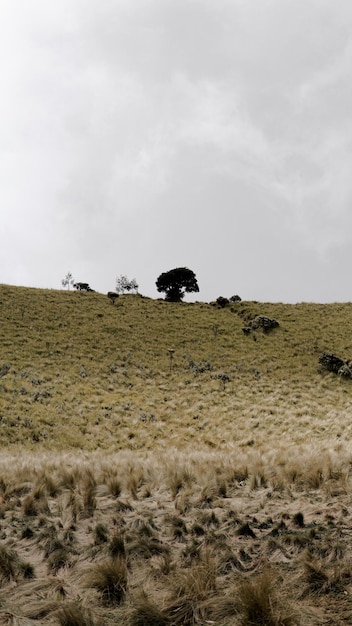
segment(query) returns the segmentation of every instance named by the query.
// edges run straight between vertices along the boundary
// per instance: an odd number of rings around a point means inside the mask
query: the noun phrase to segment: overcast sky
[[[238,294],[244,299],[291,302],[308,301],[352,301],[352,0],[59,0],[0,0],[0,283],[61,289],[61,280],[69,270],[77,281],[87,282],[99,292],[113,291],[118,274],[137,279],[141,294],[156,297],[155,281],[160,273],[184,265],[195,271],[200,289],[197,299],[205,301]]]

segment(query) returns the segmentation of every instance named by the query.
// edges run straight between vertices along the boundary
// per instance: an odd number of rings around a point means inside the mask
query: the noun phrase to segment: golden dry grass
[[[221,310],[206,303],[172,304],[131,295],[120,297],[114,305],[102,294],[30,289],[0,286],[1,322],[1,366],[8,364],[10,369],[0,377],[0,423],[2,444],[39,448],[65,449],[72,448],[117,450],[122,449],[193,448],[195,444],[215,449],[252,445],[259,446],[275,445],[283,440],[288,444],[306,442],[308,436],[316,442],[339,439],[351,441],[351,382],[331,374],[318,372],[319,353],[326,350],[348,359],[352,353],[352,304],[319,305],[311,304],[290,305],[240,302]],[[241,328],[259,313],[278,319],[281,326],[268,335],[258,331],[245,337]],[[175,350],[171,364],[168,349]]]
[[[19,623],[68,624],[72,613],[79,624],[160,624],[214,624],[238,626],[242,624],[301,625],[352,623],[352,512],[350,506],[352,451],[342,447],[322,450],[318,458],[308,446],[259,455],[250,449],[240,453],[196,452],[192,455],[177,451],[161,454],[126,451],[107,456],[100,453],[24,453],[20,456],[3,452],[0,465],[1,501],[0,569],[1,576],[0,623]],[[84,502],[88,476],[95,476],[95,508],[85,511]],[[29,494],[46,503],[45,510],[26,510],[23,505]],[[111,475],[120,478],[121,492],[116,496],[109,491]],[[169,476],[172,467],[184,478],[176,492]],[[55,485],[54,495],[50,495],[46,484]],[[261,479],[256,482],[250,478],[257,475],[259,464]],[[317,475],[324,477],[317,485],[312,478]],[[131,489],[131,479],[135,476],[137,486]]]
[[[237,303],[221,309],[206,303],[172,304],[135,296],[121,296],[114,306],[101,294],[16,288],[4,285],[0,287],[1,324],[0,329],[0,624],[95,625],[125,623],[129,626],[199,624],[216,624],[222,626],[352,624],[352,511],[349,497],[352,485],[351,381],[318,369],[321,351],[333,352],[347,361],[351,356],[352,305]],[[280,326],[271,333],[243,333],[241,328],[258,314],[278,319]]]

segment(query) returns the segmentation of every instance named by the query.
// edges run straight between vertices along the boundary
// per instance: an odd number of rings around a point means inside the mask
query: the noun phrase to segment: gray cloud
[[[0,105],[0,205],[2,227],[0,233],[1,282],[56,288],[69,268],[78,280],[87,280],[101,292],[113,288],[116,275],[123,273],[137,277],[142,292],[154,296],[156,275],[176,265],[190,265],[199,277],[202,300],[237,293],[247,298],[288,301],[349,299],[347,272],[351,234],[351,159],[352,127],[350,120],[352,89],[349,75],[352,53],[352,8],[347,0],[336,3],[331,0],[152,0],[108,0],[64,0],[56,6],[43,0],[3,0],[0,17],[0,71],[3,95]]]

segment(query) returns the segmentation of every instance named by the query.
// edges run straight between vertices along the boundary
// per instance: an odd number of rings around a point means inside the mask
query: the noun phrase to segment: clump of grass
[[[304,579],[307,585],[307,591],[318,595],[326,593],[329,589],[330,583],[328,574],[326,570],[326,565],[322,562],[312,558],[310,554],[308,554],[304,562]]]
[[[107,528],[104,524],[100,523],[95,526],[93,533],[94,537],[94,542],[97,546],[98,545],[105,543],[108,541],[108,530]]]
[[[99,592],[103,605],[113,606],[121,604],[124,601],[127,589],[127,569],[126,560],[120,557],[116,557],[104,561],[93,566],[90,571],[87,581],[88,586],[95,589]]]
[[[175,465],[169,472],[167,478],[167,485],[171,492],[172,497],[176,498],[180,491],[186,487],[190,487],[194,480],[194,476],[187,467],[179,468]]]
[[[97,504],[96,493],[96,482],[94,478],[91,474],[87,474],[87,475],[82,483],[83,499],[83,506],[82,515],[85,517],[89,517],[93,516],[96,509]]]
[[[59,626],[102,626],[102,623],[94,620],[92,615],[90,611],[82,608],[81,604],[77,603],[70,603],[66,604],[61,608],[57,612],[55,616],[58,622]]]
[[[0,544],[0,576],[3,581],[8,581],[15,578],[19,565],[20,560],[16,552],[7,548],[6,546]]]
[[[36,490],[31,493],[27,495],[24,499],[22,503],[22,509],[24,516],[30,517],[34,517],[40,514],[49,514],[50,510],[47,498],[45,493],[41,490]]]
[[[57,548],[51,552],[47,559],[47,564],[48,570],[54,572],[52,573],[57,573],[60,568],[69,566],[71,562],[70,554],[64,545],[60,544]]]
[[[58,536],[56,527],[52,524],[45,526],[37,536],[36,541],[39,545],[40,549],[44,551],[45,559],[56,550],[60,549],[64,547]]]
[[[297,512],[293,517],[293,519],[292,520],[295,525],[301,528],[303,528],[305,524],[304,521],[304,516],[302,512]]]
[[[172,532],[173,537],[181,541],[187,533],[188,532],[187,527],[184,521],[181,517],[171,516],[169,520],[171,526]]]
[[[110,494],[114,497],[118,498],[121,494],[122,489],[121,485],[121,481],[116,477],[112,477],[108,480],[107,485]]]
[[[303,579],[307,585],[304,594],[308,592],[318,596],[323,595],[328,593],[342,591],[346,585],[350,584],[352,576],[352,567],[350,562],[343,562],[343,564],[338,563],[333,566],[322,559],[315,559],[309,551],[305,556],[303,563],[304,571]]]
[[[292,626],[297,623],[295,615],[287,604],[280,601],[278,593],[278,579],[275,573],[268,569],[251,580],[245,580],[240,583],[238,590],[238,604],[239,610],[242,615],[242,622],[243,626],[255,625],[259,624],[267,626]]]
[[[19,568],[20,571],[24,579],[31,579],[35,577],[35,569],[33,565],[33,564],[26,562],[21,562]]]
[[[129,622],[129,626],[167,626],[171,623],[168,617],[162,609],[149,599],[144,592],[134,603],[134,608],[130,616]]]
[[[3,582],[16,581],[20,578],[30,578],[34,577],[34,567],[30,564],[22,561],[16,551],[11,549],[4,545],[0,544],[0,581]]]
[[[195,623],[202,622],[207,618],[207,602],[216,590],[216,572],[215,561],[207,553],[201,561],[187,569],[176,571],[173,576],[170,600],[165,610],[165,614],[174,626],[190,626]]]
[[[112,537],[110,541],[109,547],[109,551],[110,555],[114,558],[125,558],[126,556],[126,551],[124,539],[121,533],[117,531]]]
[[[126,486],[131,495],[134,499],[138,499],[138,490],[142,485],[144,481],[144,475],[143,468],[138,465],[134,466],[130,466],[128,474],[126,481]]]
[[[53,498],[57,496],[59,492],[59,485],[52,475],[43,471],[38,477],[37,482],[35,488],[36,491],[44,493],[48,496]]]

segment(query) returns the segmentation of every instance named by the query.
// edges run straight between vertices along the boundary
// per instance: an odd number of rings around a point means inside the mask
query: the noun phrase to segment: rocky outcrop
[[[348,362],[344,360],[332,353],[323,352],[319,358],[319,363],[323,369],[336,374],[345,378],[352,378],[352,371]]]
[[[279,322],[276,320],[263,315],[259,315],[249,322],[247,326],[243,327],[242,330],[247,336],[251,331],[261,329],[265,333],[267,333],[279,326]]]

